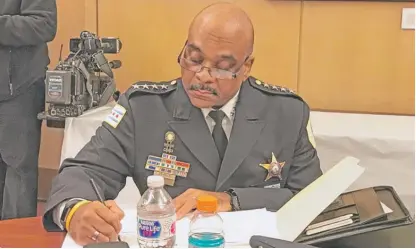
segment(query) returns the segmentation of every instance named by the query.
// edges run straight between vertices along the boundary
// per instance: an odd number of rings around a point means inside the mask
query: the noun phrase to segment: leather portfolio
[[[377,186],[348,192],[342,194],[319,215],[318,215],[295,241],[296,242],[310,245],[334,240],[359,234],[411,224],[415,221],[393,188],[389,186]]]
[[[282,240],[274,238],[267,237],[261,236],[252,236],[250,239],[249,243],[251,248],[316,248],[316,247],[299,243]]]

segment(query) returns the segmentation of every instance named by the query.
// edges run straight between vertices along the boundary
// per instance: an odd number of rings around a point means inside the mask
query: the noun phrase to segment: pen
[[[94,180],[91,178],[90,177],[90,182],[99,200],[103,205],[107,207],[104,201],[104,200],[100,194]],[[118,240],[121,242],[122,241],[119,235],[118,236]]]

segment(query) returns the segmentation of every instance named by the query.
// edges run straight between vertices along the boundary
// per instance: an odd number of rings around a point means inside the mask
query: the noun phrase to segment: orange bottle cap
[[[209,212],[215,212],[217,211],[218,201],[216,197],[209,195],[202,195],[197,198],[197,209],[198,211]]]

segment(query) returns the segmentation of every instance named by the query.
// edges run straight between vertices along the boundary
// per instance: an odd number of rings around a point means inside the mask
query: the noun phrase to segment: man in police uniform
[[[121,228],[120,221],[124,216],[113,200],[125,185],[126,177],[132,176],[141,193],[147,189],[146,180],[149,175],[155,174],[164,176],[167,190],[174,199],[178,220],[195,208],[195,198],[201,194],[212,194],[219,199],[219,211],[245,210],[265,207],[277,210],[294,195],[322,174],[313,140],[308,132],[309,108],[301,98],[289,90],[263,82],[249,75],[253,60],[253,29],[250,19],[242,10],[231,4],[222,3],[210,6],[197,15],[190,27],[187,41],[177,60],[182,69],[181,78],[165,82],[140,82],[133,85],[119,100],[116,106],[92,139],[75,158],[66,160],[63,164],[60,173],[54,181],[44,217],[44,225],[47,230],[67,229],[76,242],[83,245],[97,241],[116,240]],[[106,207],[100,203],[89,181],[94,179],[102,196],[106,199]]]

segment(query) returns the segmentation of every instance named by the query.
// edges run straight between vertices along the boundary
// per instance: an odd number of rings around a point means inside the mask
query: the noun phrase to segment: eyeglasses
[[[183,52],[186,47],[187,43],[188,42],[186,42],[184,47],[178,57],[177,61],[180,66],[186,70],[191,71],[195,73],[199,73],[200,72],[205,68],[207,69],[211,77],[213,77],[219,79],[235,79],[238,75],[241,70],[242,67],[249,57],[248,55],[245,60],[242,64],[237,70],[237,72],[227,71],[229,70],[220,69],[213,67],[207,67],[202,65],[202,63],[191,61],[193,60],[184,57]]]
[[[222,79],[234,79],[236,78],[238,74],[230,71],[211,67],[206,67],[199,63],[194,62],[191,60],[183,57],[179,57],[178,60],[179,65],[183,68],[190,71],[197,73],[201,72],[204,68],[207,68],[210,75],[215,78]]]

